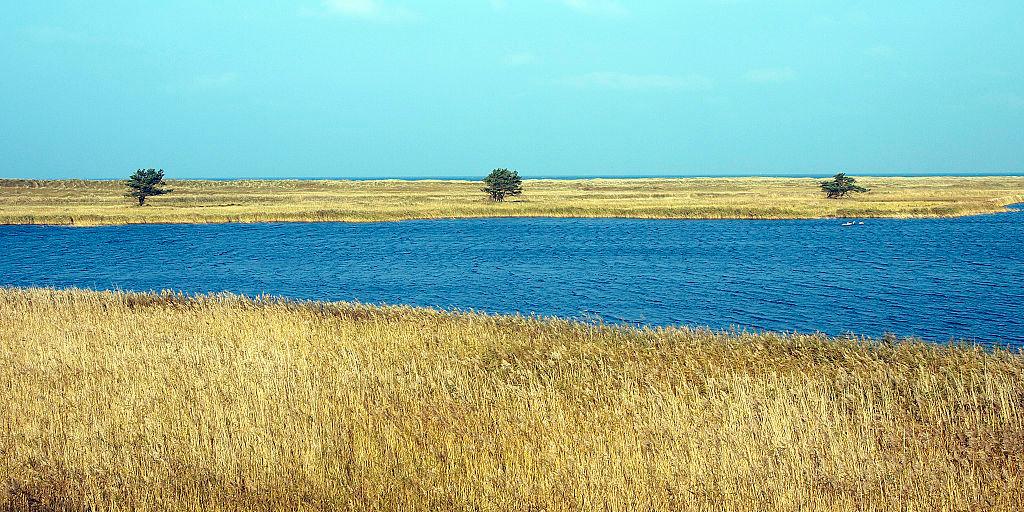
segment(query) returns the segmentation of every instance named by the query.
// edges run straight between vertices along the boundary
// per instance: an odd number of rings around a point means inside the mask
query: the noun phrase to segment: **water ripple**
[[[480,219],[361,224],[145,225],[87,228],[0,225],[0,285],[234,292],[249,294],[268,293],[299,298],[409,304],[504,313],[523,312],[641,325],[685,324],[715,328],[863,334],[875,337],[887,332],[939,341],[962,338],[991,343],[1023,345],[1024,335],[1024,212],[957,219],[869,220],[864,226],[844,227],[836,220],[752,221],[678,221],[614,219]]]

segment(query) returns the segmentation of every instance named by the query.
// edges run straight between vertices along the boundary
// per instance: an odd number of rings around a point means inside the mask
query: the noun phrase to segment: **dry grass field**
[[[6,510],[738,510],[1017,510],[1024,501],[1024,356],[1020,352],[897,341],[878,342],[799,335],[720,333],[686,329],[640,330],[538,319],[349,304],[307,303],[217,295],[200,297],[0,288],[0,473]]]
[[[764,219],[842,217],[932,217],[969,215],[1004,211],[1006,205],[1024,201],[1024,177],[862,178],[857,181],[873,190],[844,200],[826,200],[815,179],[767,178],[526,180],[523,196],[504,203],[487,202],[478,181],[372,181],[251,180],[237,181],[169,181],[173,194],[151,198],[144,208],[133,205],[120,181],[66,181],[0,180],[0,224],[39,224],[94,225],[138,223],[196,223],[298,221],[386,221],[416,219],[521,216],[578,217],[686,218],[701,219],[737,218]]]

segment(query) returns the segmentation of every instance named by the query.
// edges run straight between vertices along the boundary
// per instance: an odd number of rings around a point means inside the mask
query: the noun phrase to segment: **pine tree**
[[[510,169],[500,168],[494,170],[483,180],[486,186],[481,190],[489,194],[491,201],[503,202],[506,196],[519,196],[522,192],[522,181],[517,172]]]
[[[820,185],[823,191],[827,192],[827,198],[841,198],[852,192],[866,192],[870,190],[855,184],[855,179],[847,176],[843,173],[838,173],[830,180],[823,181]]]
[[[125,196],[137,199],[139,206],[143,206],[147,197],[167,194],[173,190],[159,187],[165,184],[163,180],[164,174],[164,170],[148,169],[138,169],[131,175],[126,183],[129,191]]]

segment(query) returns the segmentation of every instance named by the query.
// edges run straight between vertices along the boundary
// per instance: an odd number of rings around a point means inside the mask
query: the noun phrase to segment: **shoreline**
[[[1016,201],[1003,206],[1002,210],[946,215],[913,215],[818,217],[690,217],[618,216],[590,216],[570,215],[562,216],[540,215],[502,215],[443,217],[417,217],[397,218],[386,220],[362,220],[340,219],[316,220],[294,219],[190,221],[177,221],[101,223],[70,223],[0,222],[0,226],[23,226],[85,228],[131,226],[154,225],[172,226],[187,225],[195,226],[229,224],[249,225],[270,224],[383,224],[414,222],[477,220],[523,220],[527,219],[548,220],[632,220],[655,221],[753,221],[774,222],[779,221],[854,220],[858,219],[873,220],[903,220],[907,221],[945,219],[955,219],[1012,213],[1022,210],[1009,207],[1020,203]]]
[[[1009,212],[1011,205],[1024,202],[1024,177],[1004,176],[926,177],[865,177],[858,178],[872,191],[843,199],[824,199],[814,178],[652,178],[524,179],[524,196],[502,203],[493,203],[481,197],[479,182],[455,180],[168,180],[172,194],[154,197],[143,207],[132,206],[125,200],[120,181],[0,179],[0,225],[102,226],[107,225],[328,222],[362,223],[452,219],[517,218],[589,218],[675,220],[790,220],[803,219],[952,218]]]
[[[976,338],[951,338],[941,341],[928,339],[915,335],[905,335],[889,337],[873,336],[852,331],[841,334],[830,334],[822,331],[774,330],[741,327],[715,328],[702,324],[644,324],[599,320],[589,321],[579,317],[517,312],[491,312],[466,308],[450,308],[397,303],[297,298],[278,294],[252,295],[227,291],[209,292],[191,292],[173,289],[147,290],[88,288],[73,286],[20,286],[0,284],[0,296],[21,294],[95,298],[104,300],[157,303],[167,302],[184,304],[217,301],[245,304],[255,307],[282,308],[289,311],[304,310],[313,311],[362,309],[376,311],[386,315],[400,315],[448,317],[454,319],[481,319],[491,321],[565,325],[572,328],[596,330],[625,335],[653,334],[670,336],[699,334],[719,338],[733,338],[770,336],[782,339],[797,338],[813,338],[826,343],[852,344],[867,347],[886,345],[923,345],[954,349],[979,349],[985,351],[1001,351],[1024,357],[1024,344],[980,340]]]

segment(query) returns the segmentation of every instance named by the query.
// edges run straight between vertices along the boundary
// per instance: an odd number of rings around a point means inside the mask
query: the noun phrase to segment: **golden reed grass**
[[[729,218],[768,219],[842,217],[940,217],[1002,212],[1008,204],[1024,201],[1024,177],[965,177],[877,178],[865,177],[858,181],[873,190],[844,200],[827,200],[818,187],[819,180],[804,178],[738,178],[526,180],[523,196],[504,203],[487,202],[478,181],[413,181],[391,180],[363,181],[323,180],[171,181],[174,193],[149,199],[146,207],[133,206],[121,181],[64,181],[0,180],[0,224],[44,224],[89,225],[141,223],[188,223],[306,221],[388,221],[412,219],[529,216],[558,217],[604,217],[712,219]]]
[[[0,473],[7,510],[920,510],[1017,510],[1024,501],[1024,354],[1000,349],[828,338],[815,335],[722,333],[685,329],[641,330],[540,319],[337,303],[301,303],[226,295],[198,296],[0,288]]]

